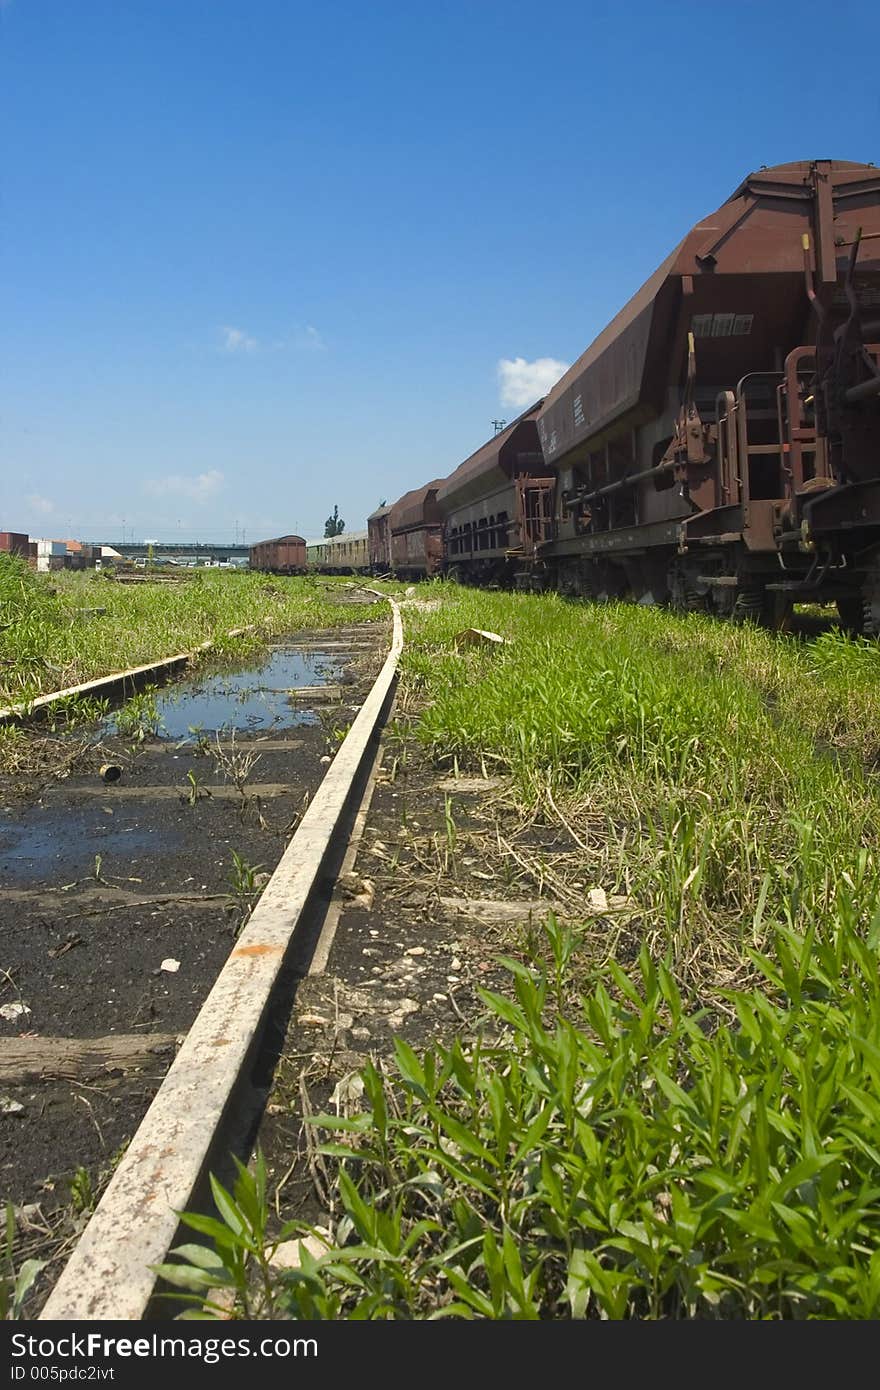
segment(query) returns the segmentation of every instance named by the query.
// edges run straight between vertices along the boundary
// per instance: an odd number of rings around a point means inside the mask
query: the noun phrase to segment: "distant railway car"
[[[368,543],[368,534],[366,530],[307,542],[306,547],[306,557],[309,566],[323,572],[358,573],[368,572],[369,566]]]
[[[389,519],[392,507],[384,505],[374,511],[367,519],[368,541],[368,558],[371,571],[378,574],[390,571],[392,567],[391,554],[391,539]]]
[[[29,557],[29,536],[23,533],[0,532],[0,552],[18,555],[26,559]]]
[[[537,415],[543,401],[539,401],[505,429],[493,437],[468,458],[438,487],[437,502],[444,526],[444,570],[452,576],[470,582],[502,582],[513,577],[515,570],[534,556],[536,546],[552,534],[555,471],[548,474],[538,436]]]
[[[306,543],[303,537],[295,535],[287,535],[282,537],[256,543],[249,548],[249,563],[252,570],[283,574],[299,574],[304,572],[306,565]]]
[[[406,494],[392,506],[388,519],[390,535],[391,566],[396,574],[409,578],[431,577],[440,572],[442,565],[442,519],[436,496],[443,480],[436,480]]]
[[[783,164],[750,174],[720,209],[695,227],[550,392],[537,418],[545,464],[557,472],[556,535],[540,547],[543,583],[577,595],[620,595],[774,622],[793,601],[836,601],[845,620],[880,633],[880,169],[843,160]]]

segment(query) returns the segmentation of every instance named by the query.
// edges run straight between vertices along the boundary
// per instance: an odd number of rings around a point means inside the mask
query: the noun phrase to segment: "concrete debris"
[[[21,1001],[17,1001],[0,1006],[0,1017],[7,1021],[16,1021],[25,1017],[31,1014],[31,1010],[29,1006]]]
[[[20,1103],[8,1097],[0,1097],[0,1116],[9,1116],[20,1115],[24,1113],[24,1106]]]
[[[181,962],[172,958],[164,958],[160,965],[160,970],[169,973],[176,973],[179,971]]]
[[[443,908],[451,912],[460,913],[484,923],[524,921],[535,915],[545,917],[549,911],[560,911],[559,906],[550,900],[513,901],[500,899],[461,898],[441,897],[440,902]]]
[[[302,1256],[303,1250],[317,1260],[331,1248],[328,1239],[324,1239],[319,1235],[312,1235],[280,1243],[275,1249],[269,1261],[270,1266],[277,1269],[298,1269],[302,1263]]]

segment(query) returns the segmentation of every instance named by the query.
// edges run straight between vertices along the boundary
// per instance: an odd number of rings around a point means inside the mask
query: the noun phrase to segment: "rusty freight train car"
[[[390,521],[391,507],[383,504],[367,517],[369,567],[372,573],[379,575],[390,571],[392,567]]]
[[[538,436],[537,415],[543,401],[539,401],[505,429],[495,435],[466,460],[438,487],[437,500],[444,527],[444,569],[450,576],[468,582],[506,582],[523,562],[533,560],[536,546],[550,535],[555,477],[547,474]]]
[[[407,493],[392,506],[388,519],[390,535],[391,567],[399,576],[416,579],[433,576],[441,571],[443,559],[442,518],[436,497],[442,480],[436,480]]]
[[[256,543],[249,548],[249,566],[253,570],[282,574],[300,574],[305,572],[306,564],[306,543],[304,538],[296,535],[288,535],[281,537]]]
[[[523,581],[594,596],[623,595],[740,616],[776,618],[794,601],[836,601],[845,620],[876,634],[880,628],[880,172],[874,166],[833,160],[783,164],[750,174],[721,208],[694,228],[546,397],[537,419],[546,470],[556,473],[555,534],[540,546],[538,568],[520,574]]]

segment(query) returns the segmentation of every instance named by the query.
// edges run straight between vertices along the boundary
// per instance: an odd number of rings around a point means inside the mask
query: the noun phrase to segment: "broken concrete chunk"
[[[456,649],[462,645],[485,645],[490,647],[510,644],[509,640],[504,638],[499,634],[485,630],[473,628],[468,628],[457,634],[453,640]]]
[[[320,1259],[330,1247],[329,1240],[322,1239],[319,1235],[309,1235],[298,1239],[281,1242],[275,1249],[269,1261],[272,1267],[278,1269],[296,1269],[301,1266],[303,1250],[316,1259]]]

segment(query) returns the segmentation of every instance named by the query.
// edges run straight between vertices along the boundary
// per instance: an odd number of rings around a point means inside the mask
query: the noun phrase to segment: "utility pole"
[[[495,419],[491,422],[494,428],[494,435],[496,435],[503,431],[507,423],[505,420]]]

